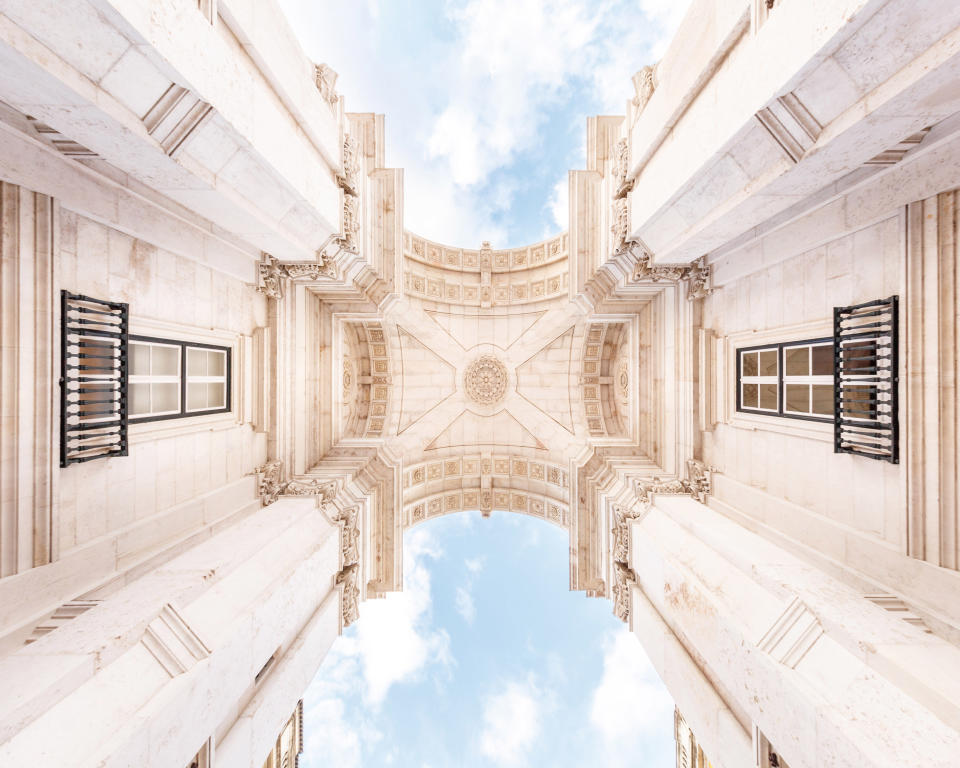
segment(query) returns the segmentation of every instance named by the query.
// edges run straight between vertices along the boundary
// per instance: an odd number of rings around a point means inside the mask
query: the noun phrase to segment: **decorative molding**
[[[27,119],[38,135],[44,142],[49,144],[60,153],[68,157],[78,157],[87,158],[98,157],[97,153],[78,143],[66,137],[56,129],[28,115]]]
[[[340,99],[335,87],[338,75],[331,67],[324,63],[315,65],[315,84],[322,97],[331,107],[335,107]]]
[[[359,159],[359,143],[349,134],[345,134],[342,150],[342,159],[343,173],[337,175],[337,183],[346,193],[354,196],[359,195],[360,164]]]
[[[824,631],[816,616],[812,613],[799,597],[795,597],[777,618],[772,625],[757,643],[758,648],[772,657],[778,662],[794,669],[822,635]]]
[[[336,495],[339,489],[337,481],[325,480],[303,476],[283,482],[283,462],[279,460],[271,460],[257,468],[256,472],[260,477],[258,489],[264,507],[277,501],[280,496],[319,496],[321,503],[330,502]]]
[[[359,618],[359,609],[360,591],[358,586],[359,568],[358,564],[353,564],[343,568],[336,576],[336,584],[342,585],[342,599],[341,603],[342,613],[342,627],[346,628]]]
[[[199,661],[209,656],[211,651],[171,603],[166,603],[160,612],[159,616],[148,625],[141,640],[141,642],[172,678],[187,671]]]
[[[289,263],[281,262],[267,253],[263,253],[258,269],[257,291],[263,293],[269,298],[280,300],[284,299],[286,281],[289,279],[297,282],[316,281],[322,278],[336,278],[336,270],[332,260],[323,251],[317,251],[317,262],[297,262]]]
[[[892,594],[886,593],[876,593],[863,595],[868,601],[892,614],[901,620],[917,628],[926,633],[931,634],[931,630],[923,618],[916,613],[911,607],[900,598]]]
[[[639,501],[629,508],[619,504],[613,506],[614,525],[611,530],[613,537],[613,541],[611,549],[613,561],[629,566],[630,560],[630,529],[632,523],[641,521],[650,510],[650,501]]]
[[[909,136],[894,146],[880,153],[864,163],[867,165],[893,165],[901,161],[908,152],[921,144],[931,130],[931,127],[926,127],[920,131]]]
[[[98,605],[102,601],[95,599],[77,599],[63,604],[43,623],[36,626],[29,637],[24,641],[24,645],[31,644],[58,628]]]
[[[791,92],[775,100],[767,107],[756,113],[756,119],[793,162],[798,162],[815,143],[823,129],[819,123],[806,108],[795,93]]]
[[[198,0],[198,8],[206,20],[211,24],[215,24],[218,17],[218,7],[217,9],[218,0]]]
[[[173,82],[167,90],[147,112],[142,121],[149,134],[158,141],[161,147],[167,155],[174,156],[191,136],[213,115],[214,109],[190,90]]]
[[[703,256],[689,264],[654,264],[652,254],[646,246],[636,241],[630,241],[624,245],[624,249],[636,258],[631,279],[633,283],[646,282],[678,282],[682,280],[687,281],[687,300],[701,299],[713,293],[712,280],[712,268]]]

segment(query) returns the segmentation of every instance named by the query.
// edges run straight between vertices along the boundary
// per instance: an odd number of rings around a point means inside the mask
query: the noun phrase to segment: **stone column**
[[[55,205],[52,198],[0,181],[0,427],[0,578],[51,562],[56,554],[53,536],[52,465],[54,454],[54,395],[55,383],[53,321],[55,303],[53,291]]]
[[[658,496],[649,513],[631,526],[630,564],[639,588],[706,677],[729,701],[731,710],[751,720],[754,730],[793,768],[876,768],[904,765],[946,768],[954,764],[960,729],[960,649],[881,608],[857,592],[688,496]],[[711,759],[728,764],[728,753],[721,747]],[[905,729],[924,738],[903,738]]]
[[[906,362],[906,398],[900,412],[900,423],[905,426],[908,513],[907,526],[907,552],[913,557],[950,569],[960,568],[960,534],[958,530],[960,469],[960,450],[958,446],[958,416],[960,412],[958,397],[958,279],[957,274],[960,191],[953,190],[908,206],[907,295],[903,307],[906,332],[902,336]]]

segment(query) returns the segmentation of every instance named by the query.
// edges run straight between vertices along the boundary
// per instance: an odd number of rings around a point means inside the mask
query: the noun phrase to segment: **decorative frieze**
[[[359,515],[359,508],[352,507],[338,513],[335,519],[342,523],[341,543],[343,567],[357,564],[359,560],[360,544],[360,535],[358,523]]]
[[[632,282],[678,282],[682,280],[687,281],[687,300],[703,299],[713,292],[712,281],[712,269],[704,256],[689,264],[654,264],[652,255],[641,243],[632,242],[625,244],[625,249],[630,251],[637,259],[632,276]]]
[[[612,589],[612,595],[614,607],[614,616],[625,622],[629,622],[631,606],[631,595],[632,587],[636,582],[636,575],[633,570],[623,563],[615,562],[613,566],[614,583]]]
[[[336,270],[332,260],[323,252],[318,252],[316,262],[283,263],[268,254],[264,253],[258,267],[258,279],[257,290],[270,298],[277,300],[283,300],[285,293],[285,287],[287,279],[300,282],[316,281],[322,278],[336,278]]]
[[[262,504],[266,506],[275,502],[281,496],[319,496],[321,502],[325,503],[332,500],[336,495],[338,488],[336,481],[326,481],[315,478],[295,478],[289,481],[283,481],[283,462],[279,460],[272,460],[257,468],[256,473],[260,476],[260,480],[258,489]]]

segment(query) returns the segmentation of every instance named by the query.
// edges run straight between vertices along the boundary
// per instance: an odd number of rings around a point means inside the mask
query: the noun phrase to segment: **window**
[[[164,339],[131,336],[129,340],[130,368],[128,384],[129,418],[136,421],[158,420],[230,411],[230,348]]]
[[[833,340],[829,339],[817,339],[741,349],[737,350],[737,411],[811,420],[834,421]]]

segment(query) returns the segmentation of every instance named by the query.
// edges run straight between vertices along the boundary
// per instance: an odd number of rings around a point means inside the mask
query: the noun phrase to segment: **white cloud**
[[[673,702],[645,654],[637,638],[624,628],[611,635],[606,642],[601,681],[593,692],[590,713],[590,721],[600,734],[606,754],[605,763],[612,766],[637,765],[637,758],[649,749],[649,745],[657,743],[656,735],[672,729]],[[655,756],[648,755],[649,764],[661,764]]]
[[[499,691],[485,698],[483,709],[483,727],[480,737],[480,753],[499,764],[507,766],[518,766],[526,764],[529,754],[541,731],[545,697],[531,677],[525,681],[509,681],[502,685]]]
[[[303,768],[312,768],[314,756],[323,756],[323,760],[315,765],[335,765],[341,768],[361,768],[361,736],[346,720],[344,714],[344,702],[338,698],[322,698],[317,700],[305,702],[305,717],[309,720],[310,728],[306,729]]]
[[[478,574],[484,569],[486,561],[486,556],[478,556],[478,557],[465,560],[465,566],[470,574]]]
[[[569,176],[565,172],[563,176],[554,186],[548,205],[554,224],[561,230],[566,230],[569,225]]]
[[[472,624],[476,615],[476,609],[472,595],[468,588],[462,586],[457,588],[455,596],[455,606],[457,611],[467,624]]]

